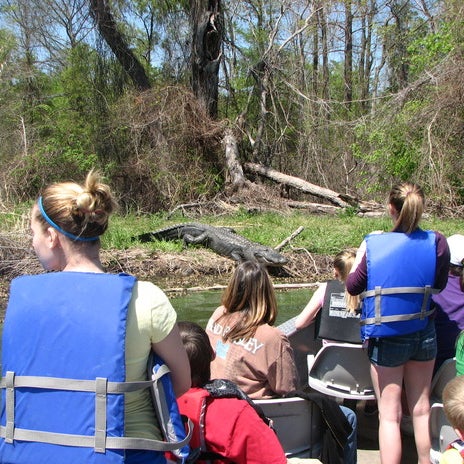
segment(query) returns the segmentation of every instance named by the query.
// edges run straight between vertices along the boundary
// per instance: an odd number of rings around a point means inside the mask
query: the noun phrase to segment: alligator
[[[134,238],[142,242],[148,242],[154,240],[171,240],[182,239],[185,245],[190,244],[201,244],[209,248],[220,255],[228,257],[238,262],[246,260],[256,260],[268,266],[281,266],[287,263],[287,259],[273,248],[251,241],[236,233],[234,229],[227,227],[217,227],[199,223],[183,223],[155,231],[141,234]]]

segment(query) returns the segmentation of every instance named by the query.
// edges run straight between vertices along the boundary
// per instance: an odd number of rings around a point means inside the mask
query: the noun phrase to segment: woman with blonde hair
[[[346,290],[344,283],[348,276],[356,257],[356,249],[349,248],[341,251],[335,255],[333,262],[333,267],[334,279],[320,284],[305,307],[295,320],[295,325],[297,329],[302,329],[310,324],[317,319],[322,317],[320,310],[327,312],[327,323],[335,323],[338,325],[332,327],[333,337],[327,336],[326,339],[334,339],[339,341],[360,342],[359,333],[359,318],[356,313],[359,307],[359,296],[350,295]],[[330,317],[331,310],[334,303],[336,303],[336,314],[339,315],[341,311],[349,311],[348,316],[346,313],[339,317]],[[343,335],[350,339],[342,339]]]
[[[3,333],[2,378],[8,379],[7,399],[11,390],[15,401],[2,409],[1,423],[5,428],[0,441],[1,461],[15,464],[42,463],[165,463],[164,452],[150,447],[162,438],[147,385],[147,366],[151,351],[157,353],[170,368],[175,392],[179,396],[190,388],[190,366],[176,323],[176,314],[165,294],[156,286],[124,273],[112,274],[106,273],[99,256],[100,238],[106,230],[116,204],[110,189],[96,172],[90,172],[82,185],[72,182],[56,183],[45,188],[31,210],[32,246],[46,274],[19,277],[12,282]]]
[[[279,329],[273,326],[277,316],[277,303],[271,280],[265,268],[255,261],[245,261],[238,265],[222,297],[222,305],[216,309],[208,322],[206,330],[216,354],[215,358],[211,365],[211,377],[233,380],[251,399],[276,397],[297,389],[298,385],[298,378],[293,356],[293,351],[287,338]]]
[[[430,386],[437,349],[435,329],[431,313],[431,295],[440,291],[446,286],[450,255],[445,237],[438,232],[421,230],[419,226],[425,203],[423,191],[418,185],[406,182],[394,187],[390,192],[388,208],[394,224],[392,231],[388,233],[371,233],[365,239],[358,252],[358,257],[346,282],[347,290],[352,294],[362,296],[361,337],[366,344],[371,366],[371,374],[379,409],[379,439],[381,462],[390,464],[401,463],[401,447],[400,424],[402,413],[401,400],[403,384],[412,418],[419,464],[429,463],[430,438],[428,424],[430,406],[429,402]]]

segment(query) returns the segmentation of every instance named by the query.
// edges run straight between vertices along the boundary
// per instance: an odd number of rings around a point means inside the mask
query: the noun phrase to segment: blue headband
[[[64,230],[53,221],[46,213],[43,206],[42,198],[41,195],[38,199],[38,206],[41,214],[47,223],[59,232],[71,239],[77,241],[85,241],[83,242],[91,241],[95,241],[99,239],[99,236],[93,237],[87,237],[77,236],[71,233]]]

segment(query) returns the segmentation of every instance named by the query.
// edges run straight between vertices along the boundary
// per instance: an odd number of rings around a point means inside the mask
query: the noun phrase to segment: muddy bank
[[[135,275],[142,280],[150,280],[171,294],[173,290],[186,289],[194,287],[210,287],[220,285],[226,285],[235,266],[235,261],[222,257],[206,249],[187,249],[177,253],[163,253],[143,248],[132,248],[127,250],[102,250],[102,260],[108,272],[125,272]],[[289,252],[284,254],[289,262],[282,268],[269,268],[273,282],[277,284],[294,284],[323,281],[331,276],[331,256],[316,255],[305,252]],[[11,279],[22,274],[35,274],[43,272],[38,260],[30,250],[26,248],[6,251],[3,246],[0,264],[0,317],[3,321],[8,295],[8,290]]]

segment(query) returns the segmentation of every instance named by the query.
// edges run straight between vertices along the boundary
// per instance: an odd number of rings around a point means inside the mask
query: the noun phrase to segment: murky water
[[[186,320],[196,322],[204,328],[208,320],[213,311],[220,305],[220,301],[222,294],[222,290],[213,290],[215,291],[195,292],[180,296],[170,297],[171,302],[178,313],[178,320]],[[277,325],[298,314],[304,307],[309,300],[314,290],[306,287],[305,289],[289,290],[284,291],[280,290],[276,291],[278,306],[278,316],[276,324]]]

